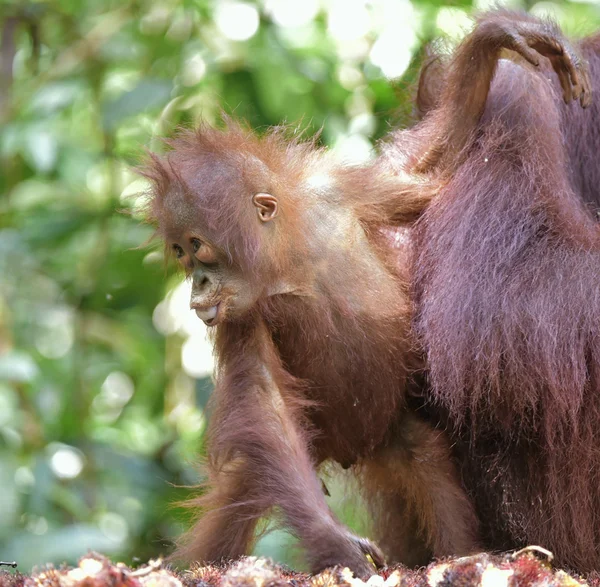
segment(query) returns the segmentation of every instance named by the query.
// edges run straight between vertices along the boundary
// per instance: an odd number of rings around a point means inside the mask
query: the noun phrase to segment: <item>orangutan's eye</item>
[[[194,238],[190,240],[192,241],[191,242],[194,253],[195,253],[199,250],[202,245],[201,241],[199,239],[195,238]]]
[[[184,251],[181,246],[180,246],[177,244],[173,244],[172,247],[175,254],[178,259],[184,256]]]

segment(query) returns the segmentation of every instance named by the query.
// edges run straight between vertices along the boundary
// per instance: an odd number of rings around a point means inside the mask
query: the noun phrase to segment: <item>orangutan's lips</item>
[[[218,314],[219,304],[215,305],[206,309],[196,309],[196,313],[199,318],[204,321],[206,325],[212,325],[214,321]]]

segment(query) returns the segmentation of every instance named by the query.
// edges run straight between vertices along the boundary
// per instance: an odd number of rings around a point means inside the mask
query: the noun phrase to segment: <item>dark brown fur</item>
[[[561,101],[555,76],[548,66],[539,72],[505,61],[498,67],[475,144],[418,224],[415,266],[416,327],[426,350],[433,398],[456,430],[464,480],[477,505],[488,549],[508,549],[536,543],[553,551],[559,564],[581,571],[600,570],[600,273],[600,228],[596,217],[600,204],[600,113],[597,100],[587,112]],[[600,88],[600,37],[584,40],[580,50],[589,61],[595,92]]]

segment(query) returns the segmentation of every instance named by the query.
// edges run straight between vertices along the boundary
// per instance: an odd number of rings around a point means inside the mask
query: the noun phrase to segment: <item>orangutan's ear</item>
[[[267,193],[259,193],[253,196],[252,201],[257,210],[259,218],[262,222],[267,222],[275,218],[278,213],[278,203],[277,198]]]

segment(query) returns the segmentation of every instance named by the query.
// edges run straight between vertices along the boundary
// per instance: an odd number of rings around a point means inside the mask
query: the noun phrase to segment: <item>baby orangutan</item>
[[[353,535],[330,512],[315,468],[328,459],[352,468],[363,482],[367,499],[380,515],[378,538],[387,555],[416,565],[431,557],[473,551],[477,546],[475,516],[457,481],[446,438],[407,409],[405,397],[411,368],[418,367],[409,338],[410,311],[406,281],[394,242],[401,233],[386,222],[386,211],[376,202],[397,198],[398,180],[383,169],[342,167],[320,149],[287,139],[277,130],[260,138],[231,120],[224,131],[207,128],[183,133],[169,143],[173,149],[163,161],[156,158],[147,172],[155,184],[151,210],[163,238],[193,281],[191,307],[213,329],[218,368],[208,435],[209,491],[193,503],[204,513],[182,544],[183,556],[206,562],[243,555],[251,550],[257,521],[276,505],[290,528],[301,540],[314,572],[340,563],[364,577],[374,572],[365,554],[380,566],[384,556],[373,543]]]
[[[209,128],[183,132],[169,143],[172,149],[164,158],[154,157],[144,173],[154,182],[149,215],[166,243],[193,281],[191,307],[213,329],[218,368],[208,435],[208,492],[191,502],[201,516],[181,543],[179,555],[208,563],[250,552],[258,519],[277,506],[289,527],[300,539],[314,572],[333,565],[346,565],[363,578],[374,571],[365,554],[380,566],[384,554],[372,542],[354,535],[329,511],[316,470],[324,461],[336,461],[357,474],[374,518],[374,535],[388,558],[410,565],[427,563],[431,556],[468,554],[478,548],[477,520],[458,480],[445,434],[429,425],[406,404],[409,391],[421,392],[411,374],[422,367],[410,335],[411,311],[408,295],[406,223],[416,217],[457,167],[482,113],[498,56],[503,46],[532,55],[531,38],[537,51],[556,55],[555,67],[568,72],[562,79],[574,96],[585,95],[585,74],[572,59],[555,30],[542,34],[536,24],[526,23],[513,35],[502,35],[504,24],[483,29],[481,23],[451,62],[444,92],[430,116],[417,128],[396,135],[386,157],[364,168],[343,166],[312,144],[293,141],[277,130],[260,137],[230,120],[223,131]],[[467,72],[481,81],[471,99],[458,85]]]

